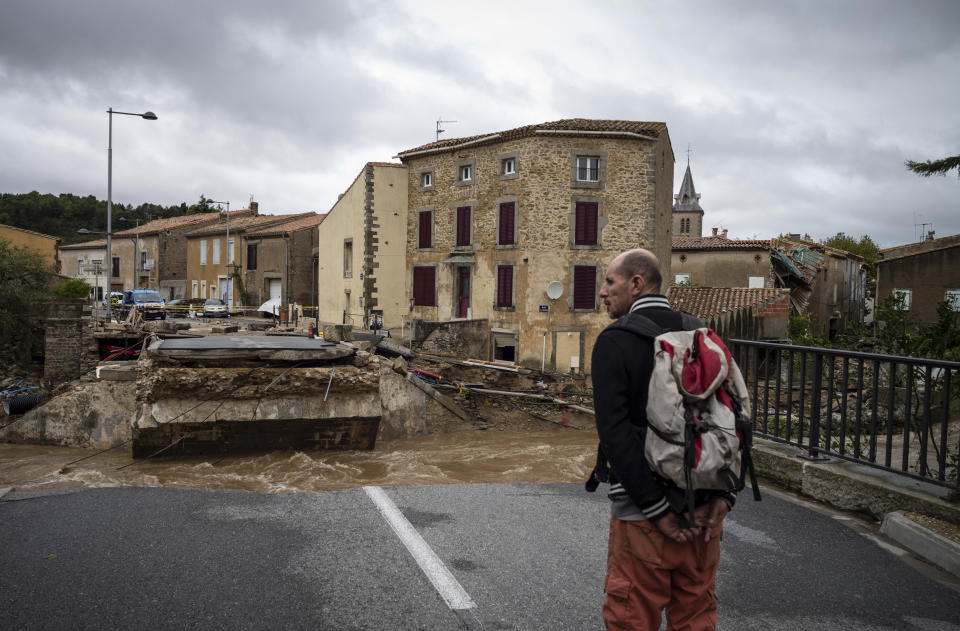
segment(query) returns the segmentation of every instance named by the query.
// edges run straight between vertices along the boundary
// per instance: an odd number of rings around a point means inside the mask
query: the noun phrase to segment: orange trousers
[[[665,609],[669,631],[701,631],[714,630],[716,626],[717,606],[715,591],[715,578],[719,561],[721,524],[716,525],[709,542],[704,542],[701,536],[692,542],[681,544],[663,536],[654,525],[647,521],[625,521],[611,518],[603,619],[608,630],[629,631],[656,631],[660,628],[662,616]]]

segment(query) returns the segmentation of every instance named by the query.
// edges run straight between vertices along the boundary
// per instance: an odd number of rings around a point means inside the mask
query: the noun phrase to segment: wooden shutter
[[[515,242],[514,238],[515,226],[515,202],[506,202],[500,204],[499,217],[499,245],[513,245]]]
[[[468,206],[457,208],[457,225],[456,246],[468,246],[471,244],[470,223],[471,208]]]
[[[497,307],[513,307],[513,265],[499,265],[497,269]]]
[[[426,266],[414,266],[413,286],[414,302],[415,306],[435,306],[435,268]]]
[[[427,249],[432,247],[432,236],[433,212],[429,210],[419,212],[419,230],[418,247],[422,249]]]
[[[577,202],[575,216],[575,245],[597,245],[598,241],[597,237],[598,215],[598,203],[594,202]]]
[[[596,266],[574,266],[574,282],[573,295],[574,309],[595,309],[596,305]]]

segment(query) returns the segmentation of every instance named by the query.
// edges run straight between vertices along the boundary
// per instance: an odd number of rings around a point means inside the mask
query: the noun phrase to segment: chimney
[[[254,201],[250,201],[250,211],[251,209],[253,215],[256,216],[258,215],[258,202]]]
[[[722,237],[725,239],[727,239],[728,229],[723,229],[722,233]]]
[[[718,235],[718,229],[717,227],[713,227],[712,230],[712,236],[715,237]]]

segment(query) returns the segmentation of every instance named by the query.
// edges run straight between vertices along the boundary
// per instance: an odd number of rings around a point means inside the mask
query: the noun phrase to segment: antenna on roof
[[[914,219],[915,241],[922,242],[935,239],[935,232],[932,222],[922,222],[922,215],[918,216],[914,210]]]
[[[436,140],[439,141],[439,135],[447,130],[442,129],[441,126],[442,123],[457,123],[460,121],[452,120],[443,120],[441,115],[439,116],[436,122]]]

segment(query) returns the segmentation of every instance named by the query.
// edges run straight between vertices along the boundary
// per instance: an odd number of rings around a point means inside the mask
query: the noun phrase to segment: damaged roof
[[[665,122],[654,122],[573,118],[525,126],[503,131],[458,138],[447,138],[399,152],[398,156],[401,160],[414,154],[428,151],[451,150],[468,143],[474,146],[491,142],[499,142],[533,136],[543,133],[581,132],[585,135],[595,132],[621,133],[656,138],[667,129]]]
[[[668,297],[671,307],[675,310],[688,313],[702,318],[720,314],[746,307],[760,306],[774,302],[789,294],[789,290],[784,288],[714,288],[692,287],[676,287],[671,289]]]

